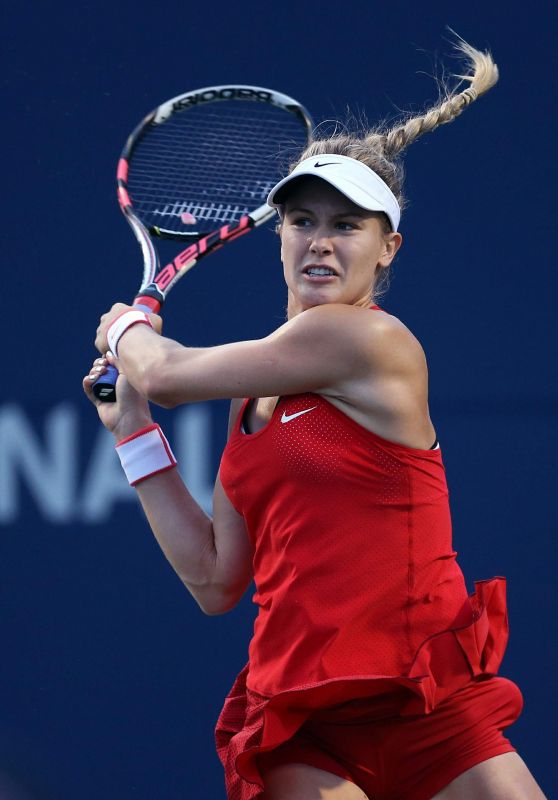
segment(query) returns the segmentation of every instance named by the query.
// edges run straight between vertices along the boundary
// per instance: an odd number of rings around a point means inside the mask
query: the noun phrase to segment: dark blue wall
[[[249,597],[229,616],[204,618],[167,566],[114,464],[112,450],[79,386],[93,356],[92,338],[99,314],[116,299],[130,299],[139,281],[140,254],[115,202],[114,169],[125,134],[146,112],[166,98],[199,86],[235,81],[273,87],[298,97],[318,120],[345,117],[347,108],[374,121],[401,108],[418,110],[435,97],[433,54],[450,54],[446,23],[478,47],[490,46],[501,69],[501,84],[455,122],[412,146],[407,156],[409,206],[401,226],[405,241],[385,305],[418,335],[430,359],[432,413],[443,447],[452,497],[456,548],[471,591],[475,579],[507,575],[512,634],[502,673],[519,683],[526,700],[524,714],[508,734],[550,798],[558,794],[558,776],[552,745],[556,664],[555,609],[557,400],[554,245],[555,190],[551,175],[556,123],[553,94],[556,19],[531,7],[516,16],[509,3],[447,3],[287,2],[273,6],[213,4],[105,2],[49,4],[5,2],[3,166],[4,344],[0,439],[0,771],[9,774],[31,800],[222,798],[222,772],[213,751],[212,726],[226,691],[244,660],[253,617]],[[197,346],[262,335],[282,322],[284,299],[275,235],[269,229],[243,240],[200,265],[170,297],[165,318],[167,334]],[[181,455],[182,468],[203,501],[224,441],[226,403],[215,403],[160,416]]]

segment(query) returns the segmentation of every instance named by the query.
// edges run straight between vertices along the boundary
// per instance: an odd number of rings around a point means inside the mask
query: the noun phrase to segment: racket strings
[[[145,224],[181,233],[210,231],[218,224],[230,224],[264,204],[270,190],[285,172],[289,162],[307,143],[308,131],[302,119],[286,110],[262,103],[235,101],[226,101],[192,108],[172,116],[162,124],[150,126],[131,152],[128,186],[135,212]]]

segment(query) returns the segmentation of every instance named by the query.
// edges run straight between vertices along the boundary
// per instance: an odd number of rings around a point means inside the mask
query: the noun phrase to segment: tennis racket
[[[306,109],[291,97],[266,88],[242,85],[224,85],[202,88],[170,99],[149,113],[129,136],[118,162],[117,189],[119,204],[140,245],[143,256],[143,280],[133,305],[147,312],[159,313],[168,293],[182,276],[203,258],[272,218],[276,211],[265,203],[269,191],[287,171],[289,162],[295,160],[310,140],[313,123]],[[93,385],[94,394],[103,402],[115,402],[115,387],[118,371],[110,367]],[[180,244],[179,253],[162,266],[154,242],[163,238]]]

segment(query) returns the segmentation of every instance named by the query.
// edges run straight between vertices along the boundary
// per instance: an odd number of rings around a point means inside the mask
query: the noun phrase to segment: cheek
[[[358,258],[358,262],[363,272],[364,271],[369,271],[374,273],[382,254],[382,250],[377,241],[372,241],[359,249]]]
[[[353,262],[357,268],[355,271],[363,277],[374,273],[377,261],[376,258],[376,254],[373,248],[359,248],[358,252],[353,254]]]
[[[295,239],[286,235],[282,237],[281,244],[281,260],[285,266],[292,263],[297,256],[297,253],[300,249],[300,242],[296,239]]]

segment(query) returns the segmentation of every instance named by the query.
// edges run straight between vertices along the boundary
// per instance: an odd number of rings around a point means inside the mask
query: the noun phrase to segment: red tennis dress
[[[320,395],[306,394],[281,397],[269,424],[251,436],[241,430],[246,400],[223,454],[220,473],[223,486],[235,509],[244,517],[255,548],[254,567],[258,613],[249,652],[249,662],[238,677],[224,705],[216,729],[217,749],[225,770],[229,800],[252,800],[263,790],[258,759],[289,741],[305,722],[333,706],[342,714],[366,706],[368,718],[427,714],[476,676],[490,677],[497,672],[507,644],[508,632],[504,578],[475,582],[475,593],[469,596],[452,546],[447,484],[440,450],[419,450],[388,441],[357,424]]]

